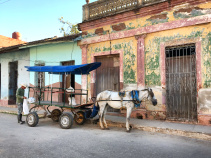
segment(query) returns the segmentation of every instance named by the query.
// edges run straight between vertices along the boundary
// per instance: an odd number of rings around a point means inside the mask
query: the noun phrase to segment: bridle
[[[145,89],[140,91],[148,91],[148,95],[146,97],[142,98],[141,102],[151,101],[149,99],[150,96],[153,100],[154,97],[154,94],[151,88],[148,88],[150,89]]]

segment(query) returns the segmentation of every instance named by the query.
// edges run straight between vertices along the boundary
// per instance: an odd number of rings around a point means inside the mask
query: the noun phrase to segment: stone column
[[[146,34],[142,34],[140,35],[136,35],[135,37],[137,40],[137,87],[141,89],[144,88],[145,88],[145,40]]]

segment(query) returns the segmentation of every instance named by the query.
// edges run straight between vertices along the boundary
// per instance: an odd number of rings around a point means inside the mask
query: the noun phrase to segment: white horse
[[[126,122],[126,130],[128,133],[131,129],[130,125],[129,124],[130,117],[133,107],[134,109],[134,104],[140,103],[144,99],[150,100],[154,106],[157,105],[157,99],[156,99],[152,90],[153,89],[148,88],[148,89],[139,90],[127,92],[127,91],[122,95],[124,96],[120,97],[119,92],[112,91],[106,90],[98,94],[97,97],[96,101],[99,106],[99,117],[100,125],[101,129],[108,129],[107,122],[106,124],[105,116],[107,109],[108,105],[113,108],[118,109],[125,108],[127,109]],[[102,122],[103,119],[103,124]]]

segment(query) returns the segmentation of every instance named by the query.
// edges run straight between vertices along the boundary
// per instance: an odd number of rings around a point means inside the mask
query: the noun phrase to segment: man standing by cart
[[[27,99],[24,95],[25,90],[26,88],[26,84],[21,84],[21,87],[17,89],[16,94],[16,103],[18,107],[18,114],[17,119],[18,117],[18,123],[23,124],[26,122],[24,121],[22,121],[22,117],[23,107],[23,99]]]

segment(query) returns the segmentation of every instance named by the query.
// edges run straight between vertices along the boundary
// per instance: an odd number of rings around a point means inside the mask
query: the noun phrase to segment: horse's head
[[[149,88],[141,90],[146,92],[146,96],[144,97],[147,97],[148,100],[152,100],[151,101],[154,106],[157,105],[157,99],[155,97],[153,92],[151,88]]]

